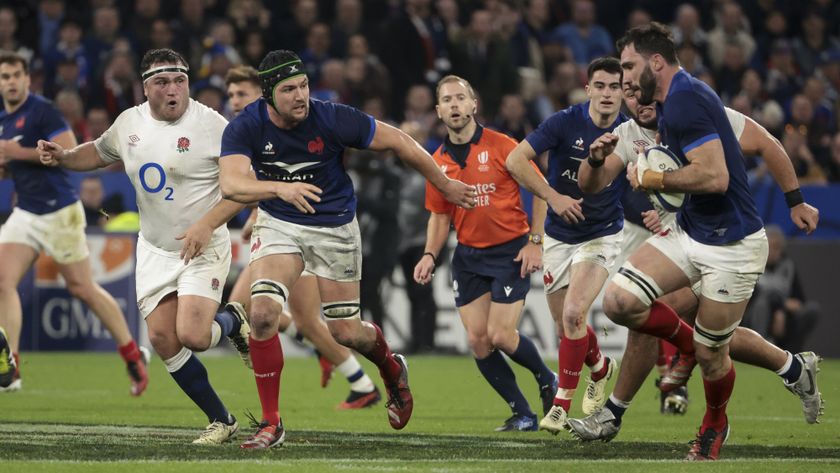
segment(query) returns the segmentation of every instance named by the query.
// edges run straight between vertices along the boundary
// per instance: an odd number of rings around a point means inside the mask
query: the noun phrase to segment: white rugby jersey
[[[167,252],[181,251],[182,241],[174,240],[201,218],[221,200],[218,163],[221,147],[221,140],[227,121],[215,111],[190,98],[185,114],[175,122],[159,121],[152,117],[148,101],[122,112],[114,123],[95,143],[99,156],[107,163],[123,160],[126,172],[135,188],[140,216],[140,236],[152,245]],[[229,240],[229,234],[225,224],[214,230],[208,247],[219,245]]]
[[[656,130],[650,130],[642,127],[634,120],[629,120],[619,125],[613,132],[619,139],[614,152],[624,162],[625,166],[631,162],[635,163],[637,158],[636,149],[642,149],[655,144]],[[744,130],[746,118],[743,114],[727,107],[724,108],[729,122],[732,127],[735,137],[739,140]]]

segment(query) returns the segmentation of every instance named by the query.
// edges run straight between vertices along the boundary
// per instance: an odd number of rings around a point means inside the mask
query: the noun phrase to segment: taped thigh
[[[647,306],[650,306],[656,299],[662,295],[662,290],[652,278],[636,268],[628,261],[626,261],[612,279],[615,284],[634,295],[638,299]]]
[[[360,299],[354,299],[356,300],[342,301],[336,301],[322,304],[322,311],[325,317],[330,320],[351,319],[355,318],[360,320]]]
[[[288,298],[289,290],[285,285],[279,282],[267,279],[260,279],[251,284],[251,297],[253,298],[263,296],[261,297],[266,297],[280,304],[285,305]]]
[[[740,324],[740,320],[721,330],[713,330],[703,327],[698,320],[695,323],[693,340],[710,348],[714,348],[726,345],[730,342],[734,335],[736,329]]]

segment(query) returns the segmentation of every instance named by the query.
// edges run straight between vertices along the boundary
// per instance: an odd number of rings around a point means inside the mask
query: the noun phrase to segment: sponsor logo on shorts
[[[220,286],[220,282],[218,278],[213,278],[211,282],[211,289],[214,291],[218,291]]]
[[[508,297],[509,297],[511,293],[513,288],[509,286],[504,286],[503,288],[507,298]]]
[[[261,240],[258,236],[254,242],[255,243],[252,243],[250,252],[253,253],[257,251],[261,246]]]
[[[189,151],[190,142],[189,138],[185,137],[180,137],[177,142],[177,150],[180,154],[181,153]]]
[[[543,276],[544,284],[544,285],[548,286],[554,282],[554,280],[553,276],[549,270],[545,271]]]
[[[459,297],[458,284],[457,280],[453,280],[453,285],[454,297],[457,298]]]
[[[596,257],[600,262],[605,263],[606,263],[607,259],[603,254],[600,254],[596,255]]]
[[[351,276],[355,274],[355,270],[354,269],[350,267],[346,267],[344,271],[344,274],[347,276]]]
[[[129,139],[130,143],[128,144],[132,145],[140,141],[140,138],[135,134],[131,134],[130,136],[129,134]]]
[[[720,287],[722,288],[718,289],[717,293],[721,295],[728,296],[730,295],[729,291],[724,287]]]
[[[670,228],[666,228],[666,229],[662,231],[657,235],[660,237],[665,237],[669,234],[671,230]]]

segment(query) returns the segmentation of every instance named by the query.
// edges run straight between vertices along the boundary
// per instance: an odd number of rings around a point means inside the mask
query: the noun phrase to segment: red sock
[[[580,375],[587,353],[587,349],[589,345],[589,339],[585,336],[580,339],[573,340],[563,336],[560,341],[559,352],[559,371],[558,396],[560,395],[560,390],[575,390],[578,386]],[[568,413],[571,405],[571,399],[565,399],[556,396],[552,404],[562,406]]]
[[[280,420],[278,404],[279,404],[280,377],[284,362],[282,347],[278,336],[273,336],[266,340],[259,341],[249,337],[249,348],[258,392],[262,409],[262,419],[273,425],[279,424]]]
[[[650,313],[648,318],[642,326],[636,329],[637,331],[664,339],[674,344],[679,351],[684,354],[694,354],[693,337],[693,329],[683,321],[679,317],[673,309],[667,305],[659,301],[654,301],[650,309]]]
[[[678,354],[677,347],[668,341],[663,339],[659,339],[659,353],[657,361],[657,366],[670,366],[672,360],[674,356]]]
[[[602,357],[595,332],[591,326],[587,325],[588,350],[586,354],[585,363],[588,367],[593,367],[600,361]]]
[[[135,341],[131,339],[131,341],[123,345],[118,347],[119,354],[123,358],[126,363],[139,361],[141,357],[141,354],[137,345]]]
[[[366,353],[358,352],[372,362],[379,368],[381,377],[387,382],[395,382],[401,372],[401,367],[394,358],[389,346],[385,340],[382,331],[376,324],[370,323],[376,331],[376,340],[372,349]],[[362,323],[367,325],[367,322]]]
[[[733,391],[736,376],[733,364],[727,374],[718,380],[710,381],[703,379],[706,401],[706,409],[701,428],[701,432],[707,428],[711,428],[718,432],[722,430],[727,423],[726,407]]]

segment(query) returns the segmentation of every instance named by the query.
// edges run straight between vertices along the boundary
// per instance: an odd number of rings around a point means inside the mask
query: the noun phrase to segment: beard
[[[649,65],[646,65],[639,78],[639,89],[640,95],[636,97],[640,105],[649,105],[653,104],[656,87],[656,79]]]

